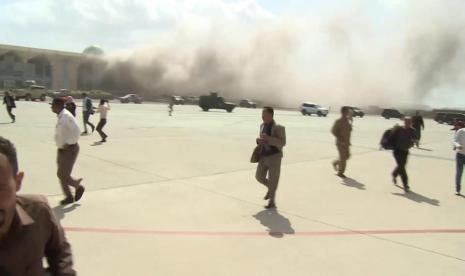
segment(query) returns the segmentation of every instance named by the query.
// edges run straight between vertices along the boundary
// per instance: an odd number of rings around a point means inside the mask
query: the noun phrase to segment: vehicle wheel
[[[25,96],[25,100],[27,101],[31,101],[32,99],[30,94],[26,94]]]
[[[42,102],[46,100],[46,95],[42,94],[40,98],[40,102],[41,100]]]
[[[322,115],[325,117],[327,117],[327,114]]]
[[[385,117],[385,119],[389,120],[390,118],[389,117]]]
[[[209,110],[209,108],[203,107],[202,106],[202,110],[206,112],[210,111]]]
[[[317,112],[317,114],[320,118],[323,114],[321,112]]]
[[[233,112],[232,111],[232,109],[227,109],[226,111],[229,113]]]
[[[304,111],[301,111],[302,115],[305,116],[308,114]]]

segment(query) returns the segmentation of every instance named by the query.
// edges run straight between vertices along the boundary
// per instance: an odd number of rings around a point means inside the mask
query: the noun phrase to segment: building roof
[[[85,55],[80,53],[63,51],[55,50],[44,49],[28,47],[20,46],[8,45],[4,44],[0,44],[0,49],[6,50],[9,51],[30,52],[38,54],[55,55],[65,56],[72,57],[76,57],[80,58],[85,57]]]

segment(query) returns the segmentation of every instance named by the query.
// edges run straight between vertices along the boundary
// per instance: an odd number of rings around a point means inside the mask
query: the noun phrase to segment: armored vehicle
[[[203,111],[207,111],[210,109],[222,109],[227,111],[228,112],[232,112],[232,111],[236,106],[235,104],[227,102],[225,102],[223,98],[219,97],[217,93],[210,93],[210,95],[206,95],[200,96],[199,101],[199,107],[201,107]]]

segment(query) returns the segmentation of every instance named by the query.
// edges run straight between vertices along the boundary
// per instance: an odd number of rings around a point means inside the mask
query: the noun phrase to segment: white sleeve
[[[464,146],[461,143],[461,136],[463,136],[464,132],[461,130],[460,130],[456,132],[454,138],[453,145],[456,147]]]

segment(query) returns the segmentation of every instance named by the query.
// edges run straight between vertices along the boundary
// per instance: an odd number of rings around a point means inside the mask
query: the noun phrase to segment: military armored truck
[[[199,101],[199,107],[204,111],[209,111],[209,109],[222,109],[227,111],[228,112],[232,112],[232,111],[236,106],[235,104],[231,103],[225,102],[223,98],[218,96],[218,93],[210,93],[210,95],[206,95],[200,96]]]

